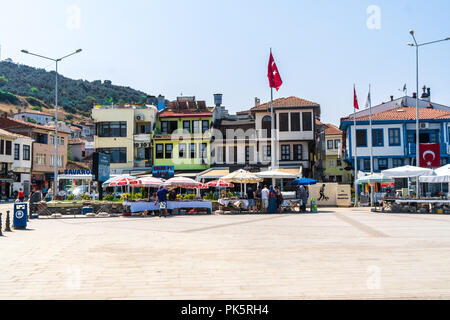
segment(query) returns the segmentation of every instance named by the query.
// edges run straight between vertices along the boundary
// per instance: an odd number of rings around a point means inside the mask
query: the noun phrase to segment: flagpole
[[[354,183],[355,195],[355,199],[354,206],[357,207],[358,203],[358,190],[356,181],[357,181],[358,164],[357,155],[357,144],[356,125],[356,109],[354,104],[354,128],[355,152],[355,172]],[[354,92],[356,92],[355,89],[355,84],[354,87]]]
[[[271,102],[270,106],[271,110],[271,162],[272,170],[275,170],[276,166],[276,149],[275,142],[276,144],[275,137],[275,123],[273,105],[273,89],[271,86]],[[272,50],[270,47],[270,53],[272,56]]]
[[[373,136],[372,125],[372,120],[371,101],[371,86],[369,83],[369,89],[368,102],[370,114],[370,160],[371,173],[372,175],[374,171],[373,166],[373,139],[372,134]],[[373,205],[373,198],[372,185],[369,185],[370,193],[370,200],[371,208]]]

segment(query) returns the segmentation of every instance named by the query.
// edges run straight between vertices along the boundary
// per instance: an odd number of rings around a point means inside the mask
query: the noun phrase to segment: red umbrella
[[[130,186],[137,185],[139,182],[140,181],[134,178],[130,178],[126,177],[121,179],[111,182],[112,183],[108,186],[114,187],[112,186]]]
[[[136,187],[157,187],[161,186],[165,184],[165,181],[162,179],[151,177],[146,177],[144,178],[138,179],[138,183],[137,183]]]
[[[220,180],[215,180],[217,181],[212,181],[207,183],[207,186],[210,187],[227,187],[232,188],[235,186],[231,183]]]
[[[199,186],[195,187],[186,187],[186,189],[207,189],[210,187],[206,184],[200,183]]]

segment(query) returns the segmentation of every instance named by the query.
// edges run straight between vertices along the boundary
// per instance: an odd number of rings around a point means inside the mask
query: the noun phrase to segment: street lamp
[[[412,29],[409,31],[415,43],[408,43],[409,46],[416,47],[416,89],[417,87],[416,94],[416,166],[419,166],[419,142],[420,144],[419,135],[419,47],[439,42],[450,40],[450,37],[443,39],[424,43],[418,44],[415,37],[415,33]],[[419,194],[419,184],[417,180],[417,197]]]
[[[50,60],[56,63],[56,73],[55,106],[55,138],[54,142],[55,144],[54,167],[54,198],[58,192],[58,184],[57,180],[58,176],[58,62],[59,62],[66,58],[81,52],[83,49],[79,49],[72,53],[57,59],[51,58],[30,52],[26,50],[21,50],[21,52],[27,54],[39,57],[45,59]]]

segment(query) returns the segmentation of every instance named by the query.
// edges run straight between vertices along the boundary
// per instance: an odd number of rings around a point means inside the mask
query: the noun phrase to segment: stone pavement
[[[381,299],[450,298],[450,215],[373,214],[367,209],[326,208],[318,214],[271,215],[181,216],[166,218],[127,218],[32,220],[27,231],[13,231],[0,239],[0,299]],[[5,206],[0,206],[0,211],[5,212]]]

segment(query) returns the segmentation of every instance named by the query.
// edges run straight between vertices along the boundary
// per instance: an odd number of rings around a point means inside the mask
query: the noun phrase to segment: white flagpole
[[[273,105],[273,89],[271,86],[271,102],[270,106],[271,110],[271,162],[272,170],[276,170],[276,163],[277,149],[275,135],[275,123]],[[272,179],[272,185],[275,185],[275,179]],[[270,53],[272,56],[272,51],[270,48]]]
[[[373,140],[372,133],[373,135],[372,127],[372,123],[371,98],[371,86],[369,83],[368,103],[370,114],[369,118],[370,120],[370,163],[371,173],[372,175],[374,171],[373,164]],[[373,205],[373,194],[372,185],[369,185],[370,193],[370,200],[371,208]]]
[[[358,190],[356,181],[357,181],[358,164],[357,155],[357,146],[356,127],[356,110],[354,105],[354,128],[355,152],[355,174],[354,181],[355,195],[355,199],[354,206],[357,207],[358,203]],[[354,88],[355,90],[355,85]]]

